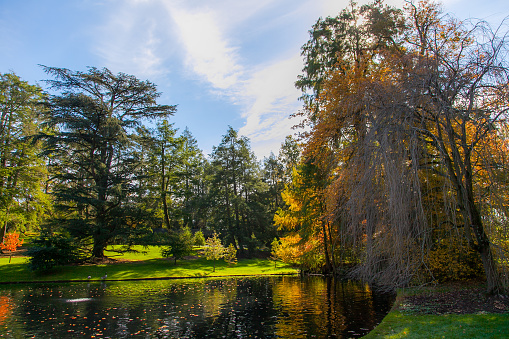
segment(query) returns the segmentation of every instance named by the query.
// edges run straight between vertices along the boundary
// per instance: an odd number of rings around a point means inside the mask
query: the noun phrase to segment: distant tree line
[[[276,234],[273,218],[276,209],[283,205],[280,195],[290,167],[295,165],[296,157],[290,158],[285,153],[296,152],[296,142],[291,138],[286,139],[279,158],[272,155],[262,163],[258,161],[251,150],[249,140],[230,127],[208,159],[202,152],[190,131],[186,128],[180,135],[169,119],[176,111],[176,106],[157,104],[158,93],[154,84],[123,73],[114,74],[107,69],[90,68],[85,72],[53,67],[43,67],[51,79],[46,81],[53,94],[48,93],[38,86],[28,84],[13,73],[2,74],[0,81],[0,160],[0,224],[3,236],[8,232],[38,231],[41,235],[36,244],[45,258],[54,255],[58,260],[103,259],[106,246],[114,244],[123,245],[122,250],[128,250],[135,244],[162,244],[161,239],[179,239],[191,230],[209,235],[216,232],[227,249],[230,245],[242,256],[252,255],[257,249],[269,246]],[[175,243],[166,253],[179,251]],[[50,247],[55,253],[48,253]]]

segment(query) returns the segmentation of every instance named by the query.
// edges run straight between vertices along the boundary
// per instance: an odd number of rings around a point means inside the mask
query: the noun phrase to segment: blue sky
[[[334,16],[348,4],[348,0],[0,0],[0,73],[13,71],[24,80],[44,86],[43,80],[48,78],[37,64],[85,71],[87,66],[106,67],[115,72],[124,72],[155,83],[161,93],[160,104],[178,104],[178,113],[171,119],[181,131],[187,126],[196,139],[206,155],[219,143],[230,125],[250,139],[252,148],[260,160],[272,151],[277,154],[279,147],[285,136],[294,133],[290,127],[298,122],[288,116],[301,108],[299,91],[293,85],[303,66],[299,48],[309,39],[308,31],[319,17]],[[497,26],[509,13],[508,0],[447,0],[442,2],[445,12],[450,12],[459,18],[475,17],[484,19]],[[402,7],[403,1],[392,0],[385,2]]]

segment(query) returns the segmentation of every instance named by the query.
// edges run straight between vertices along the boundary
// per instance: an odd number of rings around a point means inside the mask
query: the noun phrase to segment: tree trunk
[[[326,273],[331,273],[331,264],[329,255],[328,244],[327,236],[326,223],[323,219],[322,222],[322,228],[324,247],[324,255],[326,259],[326,265],[325,269]]]
[[[171,228],[168,210],[167,201],[167,197],[166,193],[167,189],[165,169],[166,164],[165,159],[165,152],[164,141],[161,145],[161,199],[163,204],[164,222],[166,226],[166,227],[169,231]]]
[[[484,229],[481,217],[475,205],[471,201],[469,205],[472,224],[471,223],[471,228],[474,233],[476,239],[476,243],[472,243],[471,247],[480,254],[485,274],[487,291],[488,294],[500,294],[504,292],[504,287],[493,256],[489,239]]]
[[[104,258],[104,250],[106,246],[106,244],[102,241],[97,240],[99,239],[94,239],[93,251],[92,252],[92,257],[100,259]]]

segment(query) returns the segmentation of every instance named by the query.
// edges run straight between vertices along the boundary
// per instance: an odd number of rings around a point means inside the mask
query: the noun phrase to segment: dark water
[[[392,296],[372,293],[366,285],[352,282],[342,282],[322,277],[279,276],[258,278],[202,279],[131,282],[84,283],[76,284],[12,285],[0,287],[0,336],[15,338],[125,338],[129,337],[152,338],[323,338],[332,337],[343,338],[360,337],[376,326],[388,311],[392,303]]]

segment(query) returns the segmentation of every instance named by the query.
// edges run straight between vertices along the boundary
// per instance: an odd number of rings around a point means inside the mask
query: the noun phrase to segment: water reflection
[[[313,277],[278,276],[258,278],[209,279],[83,284],[12,286],[0,288],[0,335],[13,338],[26,337],[80,337],[123,338],[132,336],[151,338],[292,338],[327,337],[348,338],[362,336],[379,323],[390,307],[392,296],[373,294],[366,285],[350,282],[340,282],[329,278]]]

